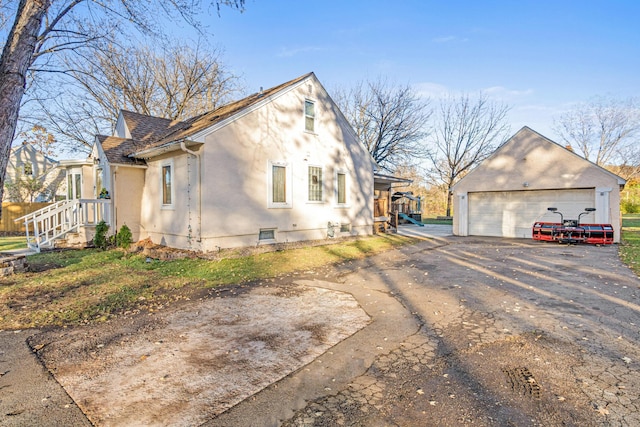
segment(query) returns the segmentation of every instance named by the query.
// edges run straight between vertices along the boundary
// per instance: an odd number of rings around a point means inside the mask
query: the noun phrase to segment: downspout
[[[196,241],[200,243],[202,242],[202,196],[201,173],[201,156],[197,153],[187,148],[184,140],[180,140],[180,149],[184,152],[188,154],[192,155],[198,159],[198,170],[197,174],[198,188],[198,236]]]
[[[117,213],[116,200],[117,194],[116,187],[117,187],[116,183],[116,179],[117,173],[119,167],[117,164],[113,169],[112,179],[110,184],[111,186],[111,203],[112,219],[113,223],[112,226],[114,231],[117,231]]]

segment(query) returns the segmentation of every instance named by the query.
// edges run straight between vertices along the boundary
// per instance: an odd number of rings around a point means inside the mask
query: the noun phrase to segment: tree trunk
[[[6,41],[0,60],[0,201],[4,191],[5,175],[13,139],[15,132],[21,101],[25,90],[27,69],[31,66],[39,32],[41,28],[44,15],[51,3],[47,0],[21,0],[16,13],[15,21]]]
[[[446,214],[446,217],[450,217],[451,215],[451,214],[452,194],[450,189],[448,189],[447,192]]]

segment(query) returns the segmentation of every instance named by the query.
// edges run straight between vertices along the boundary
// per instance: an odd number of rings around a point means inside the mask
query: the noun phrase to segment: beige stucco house
[[[32,144],[24,144],[11,149],[8,161],[5,178],[5,189],[2,201],[9,202],[46,202],[54,200],[64,180],[65,175],[63,170],[59,169],[57,161],[41,153]],[[26,190],[30,186],[30,181],[38,182],[39,186],[34,186],[31,191]]]
[[[533,222],[540,221],[558,222],[559,217],[547,211],[547,207],[555,207],[567,218],[576,219],[585,208],[595,208],[596,210],[582,217],[582,223],[613,224],[615,241],[619,242],[621,225],[620,202],[620,190],[625,184],[625,180],[585,159],[572,151],[552,141],[527,127],[523,127],[476,168],[452,187],[454,207],[453,234],[461,236],[475,235],[520,238],[531,238]]]
[[[91,181],[91,197],[98,197],[104,187],[108,192],[111,212],[107,214],[113,231],[125,224],[132,230],[134,239],[150,238],[153,242],[179,248],[208,251],[224,248],[328,238],[335,236],[372,234],[373,228],[373,160],[315,75],[311,73],[186,121],[172,121],[121,110],[114,135],[97,137],[88,163],[93,166],[80,168],[84,175],[77,181],[86,189]],[[84,239],[92,238],[91,233],[82,233]]]

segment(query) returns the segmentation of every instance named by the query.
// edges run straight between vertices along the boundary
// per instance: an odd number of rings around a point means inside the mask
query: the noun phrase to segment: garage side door
[[[586,207],[594,207],[595,199],[595,189],[582,189],[578,190],[544,190],[501,192],[489,192],[469,193],[469,223],[468,227],[469,235],[485,236],[531,238],[531,228],[534,222],[539,220],[553,222],[559,222],[560,216],[556,214],[552,214],[547,211],[547,207],[557,207],[559,211],[563,213],[565,219],[577,219],[578,214]],[[593,222],[594,214],[582,216],[582,222]]]

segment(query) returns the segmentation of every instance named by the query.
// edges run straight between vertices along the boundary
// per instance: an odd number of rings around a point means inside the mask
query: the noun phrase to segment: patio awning
[[[390,191],[393,184],[398,184],[405,185],[410,184],[413,182],[412,180],[378,173],[374,173],[374,189],[382,191]]]

